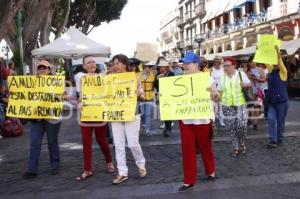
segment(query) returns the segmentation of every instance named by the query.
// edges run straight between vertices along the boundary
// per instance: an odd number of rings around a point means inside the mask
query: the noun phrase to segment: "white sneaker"
[[[225,125],[223,121],[220,121],[220,125],[221,127],[225,127]]]
[[[165,127],[165,123],[163,121],[160,126],[160,129],[164,129]]]
[[[4,136],[0,135],[0,139],[4,138],[2,137]]]

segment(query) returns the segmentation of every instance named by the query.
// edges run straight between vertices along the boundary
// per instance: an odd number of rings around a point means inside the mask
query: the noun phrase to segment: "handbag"
[[[248,89],[242,87],[242,92],[244,96],[246,102],[249,102],[253,100],[253,97],[250,93]],[[242,76],[240,70],[239,73],[240,81],[243,82],[242,80]]]

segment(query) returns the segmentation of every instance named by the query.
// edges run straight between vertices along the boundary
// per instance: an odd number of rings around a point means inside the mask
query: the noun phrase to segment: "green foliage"
[[[126,4],[128,0],[74,0],[71,4],[71,9],[68,22],[67,27],[74,26],[74,25],[78,28],[82,28],[84,33],[88,30],[89,26],[97,26],[101,24],[101,22],[109,22],[116,19],[119,19],[122,10]]]

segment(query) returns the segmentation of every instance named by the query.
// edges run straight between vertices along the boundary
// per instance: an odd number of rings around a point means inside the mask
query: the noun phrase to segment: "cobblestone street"
[[[167,139],[160,134],[156,134],[150,137],[140,136],[149,174],[146,178],[140,179],[131,154],[127,156],[127,160],[129,168],[129,179],[120,185],[116,186],[111,185],[113,175],[106,173],[104,158],[97,145],[93,144],[93,166],[94,176],[83,182],[76,182],[74,178],[82,172],[82,161],[81,140],[78,126],[72,119],[63,122],[60,135],[61,157],[61,168],[59,176],[52,176],[49,171],[47,144],[44,142],[40,163],[40,168],[38,178],[31,180],[22,180],[22,173],[26,170],[29,146],[28,125],[23,137],[0,140],[0,148],[1,152],[0,161],[0,174],[1,178],[0,187],[0,198],[54,198],[58,196],[66,198],[147,198],[152,198],[156,195],[162,198],[171,198],[182,181],[181,152],[178,129],[176,122],[172,135]],[[266,121],[262,120],[259,131],[248,130],[248,154],[235,158],[230,157],[231,145],[225,132],[220,129],[214,143],[214,149],[216,160],[216,169],[218,180],[213,183],[204,181],[204,170],[199,156],[199,161],[198,183],[194,190],[195,193],[200,192],[208,192],[215,193],[220,197],[227,194],[226,189],[237,190],[260,186],[277,186],[292,183],[300,184],[300,126],[296,121],[299,117],[299,102],[291,102],[287,125],[286,140],[285,145],[276,149],[266,149],[266,143],[268,142]],[[300,191],[290,191],[287,198],[300,198]],[[191,197],[197,198],[197,194],[190,192]],[[174,195],[175,198],[181,198],[183,194]],[[156,121],[154,126],[158,128],[160,122]],[[233,195],[227,198],[236,198]],[[114,157],[114,151],[112,146],[112,152]]]

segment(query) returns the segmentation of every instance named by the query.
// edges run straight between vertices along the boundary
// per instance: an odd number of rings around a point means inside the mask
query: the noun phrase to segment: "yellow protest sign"
[[[265,34],[267,35],[261,35],[258,42],[257,46],[257,50],[255,54],[253,62],[260,63],[275,65],[279,64],[278,63],[277,53],[275,47],[275,46],[279,46],[277,47],[280,48],[281,42],[275,35],[269,35]]]
[[[161,78],[159,79],[160,103],[160,112],[162,120],[172,120],[195,119],[206,119],[214,117],[213,109],[210,96],[210,92],[206,89],[210,87],[210,73],[198,73],[196,74],[186,75],[180,76]]]
[[[12,117],[34,119],[57,119],[61,117],[64,101],[65,80],[65,76],[8,76],[8,86],[10,95],[9,98],[9,102],[7,108],[6,116]]]
[[[113,74],[105,76],[99,75],[87,75],[81,78],[81,95],[82,99],[81,101],[82,105],[81,112],[81,121],[134,121],[135,117],[136,108],[137,102],[137,97],[136,93],[137,87],[137,82],[135,73],[123,73],[119,74]]]

